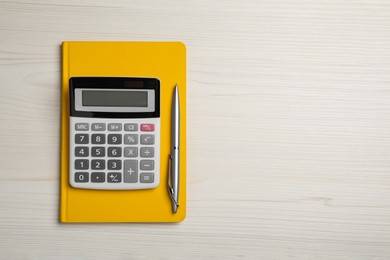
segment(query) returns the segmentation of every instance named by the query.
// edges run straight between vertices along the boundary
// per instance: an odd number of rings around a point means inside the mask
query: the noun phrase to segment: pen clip
[[[178,205],[178,204],[174,197],[174,193],[175,193],[174,189],[172,187],[172,165],[172,154],[169,155],[168,166],[168,184],[169,194],[172,201],[177,207]]]
[[[171,168],[172,155],[170,153],[168,161],[168,186],[170,190],[170,194],[171,193],[172,187],[172,182],[171,177],[172,173]]]

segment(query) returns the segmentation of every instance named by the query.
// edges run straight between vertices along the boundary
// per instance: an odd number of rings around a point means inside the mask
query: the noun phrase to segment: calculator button
[[[78,131],[85,131],[89,130],[89,124],[87,123],[76,123],[75,126],[75,130]]]
[[[98,169],[102,170],[105,169],[105,160],[92,160],[91,163],[91,169]]]
[[[141,160],[140,163],[140,169],[143,170],[154,170],[154,161],[152,160]]]
[[[108,164],[107,168],[110,170],[121,170],[122,168],[122,161],[120,160],[108,160],[107,163]]]
[[[125,147],[124,150],[124,156],[127,157],[138,157],[138,148],[136,147]]]
[[[122,124],[118,123],[111,123],[109,124],[108,125],[108,131],[121,131],[122,129]]]
[[[91,182],[100,183],[105,182],[105,173],[103,172],[92,172],[91,175]]]
[[[120,134],[110,134],[107,136],[108,142],[107,140],[108,144],[121,144],[122,142],[122,135]]]
[[[121,152],[122,150],[121,149],[123,148],[119,147],[109,147],[108,150],[108,157],[121,157],[122,153]]]
[[[110,183],[120,183],[122,180],[122,176],[121,172],[109,172],[107,175],[107,181]]]
[[[89,182],[89,176],[88,172],[76,172],[75,175],[75,182]]]
[[[75,169],[79,170],[82,169],[84,170],[89,169],[89,161],[86,159],[76,159],[75,162]]]
[[[106,124],[104,123],[93,123],[91,126],[92,131],[105,131],[106,129]]]
[[[145,135],[141,135],[140,137],[141,141],[141,144],[148,145],[154,144],[154,135],[146,134]]]
[[[138,124],[134,123],[126,123],[124,126],[124,130],[127,131],[137,131],[138,129]]]
[[[124,143],[127,144],[138,144],[138,135],[136,134],[125,134],[124,137]]]
[[[124,182],[127,183],[137,183],[138,181],[138,161],[136,160],[124,160]]]
[[[141,124],[141,131],[154,131],[155,129],[155,128],[154,124]]]
[[[92,157],[104,157],[105,155],[105,147],[92,147],[92,150],[91,151]]]
[[[78,157],[88,157],[89,155],[89,149],[88,147],[80,146],[79,147],[75,147],[75,156]]]
[[[150,147],[142,147],[140,153],[142,158],[143,157],[154,157],[154,148]]]
[[[87,134],[76,134],[75,137],[75,143],[78,144],[88,144],[89,142],[89,135]]]
[[[143,183],[153,183],[154,181],[154,173],[141,173],[140,176],[140,182]]]
[[[92,139],[91,142],[93,144],[105,144],[105,134],[92,134],[91,139]]]

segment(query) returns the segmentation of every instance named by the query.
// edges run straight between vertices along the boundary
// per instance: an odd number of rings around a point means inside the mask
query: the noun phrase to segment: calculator
[[[160,181],[160,80],[155,78],[121,77],[72,77],[69,81],[70,90],[69,153],[69,181],[71,186],[75,188],[118,190],[149,189],[157,187]]]

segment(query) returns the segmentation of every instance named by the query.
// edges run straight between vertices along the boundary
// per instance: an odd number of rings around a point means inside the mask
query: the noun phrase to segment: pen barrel
[[[172,115],[171,122],[171,147],[172,153],[175,148],[179,149],[180,143],[180,112],[179,91],[177,86],[176,86],[173,93],[172,106],[171,117]]]
[[[171,121],[172,119],[171,132],[171,173],[170,171],[171,177],[171,193],[172,199],[173,213],[176,213],[178,208],[179,202],[180,165],[180,122],[180,109],[179,96],[179,92],[177,84],[174,89],[172,103],[172,116]]]

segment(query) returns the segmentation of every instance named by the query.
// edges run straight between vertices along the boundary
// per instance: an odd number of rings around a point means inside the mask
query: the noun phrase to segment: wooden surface
[[[0,255],[0,259],[152,259],[187,259],[191,258],[216,259],[240,258],[265,259],[390,259],[390,2],[386,0],[315,0],[181,1],[68,1],[15,1],[0,1]],[[182,224],[116,224],[66,225],[58,223],[59,195],[60,91],[60,45],[63,40],[183,41],[188,46],[188,217]]]

